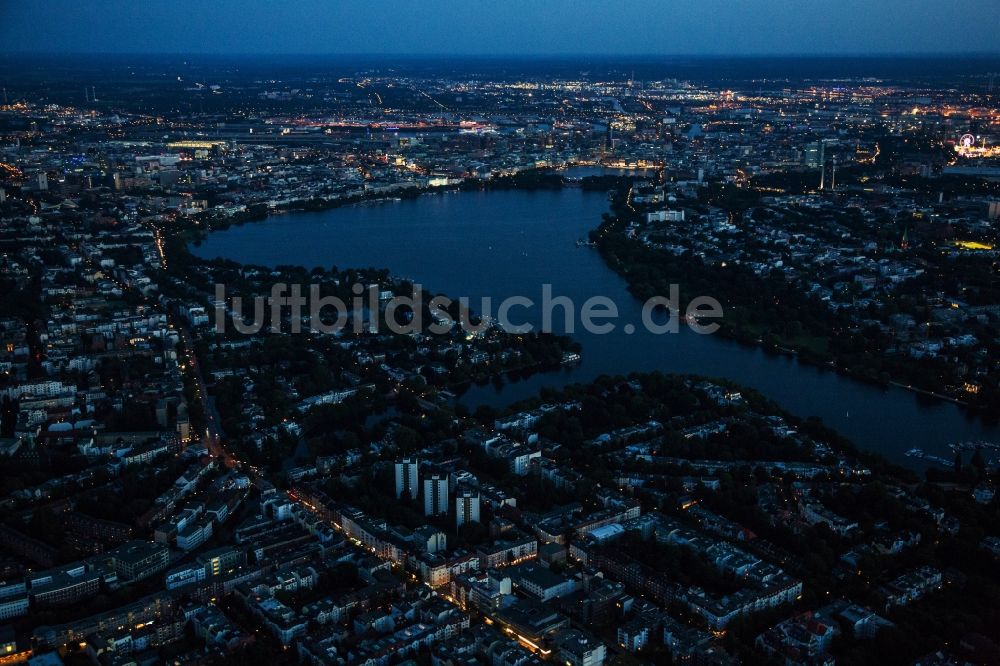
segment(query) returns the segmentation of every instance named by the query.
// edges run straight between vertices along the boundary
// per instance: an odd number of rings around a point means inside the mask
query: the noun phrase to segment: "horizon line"
[[[282,57],[421,58],[464,58],[525,60],[549,58],[560,59],[591,58],[634,58],[657,59],[683,58],[848,58],[981,57],[1000,57],[1000,51],[947,51],[853,52],[789,52],[785,53],[765,52],[721,53],[599,53],[571,52],[497,53],[493,54],[432,52],[423,53],[405,52],[396,53],[392,52],[222,52],[118,51],[51,51],[18,50],[14,51],[0,51],[0,57],[31,57],[126,56],[226,57]]]

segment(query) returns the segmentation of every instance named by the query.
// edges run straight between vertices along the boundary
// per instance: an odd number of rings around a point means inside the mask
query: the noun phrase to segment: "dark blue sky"
[[[998,52],[1000,0],[636,0],[509,0],[491,1],[412,0],[343,2],[336,0],[47,0],[43,2],[0,0],[0,52],[252,53],[375,53],[503,55],[510,54],[849,54]]]

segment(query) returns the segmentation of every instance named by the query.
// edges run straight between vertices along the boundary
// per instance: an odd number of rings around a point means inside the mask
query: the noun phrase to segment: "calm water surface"
[[[724,377],[755,388],[801,417],[816,415],[862,447],[880,453],[895,462],[919,469],[922,464],[903,455],[914,446],[949,458],[948,442],[1000,439],[1000,428],[970,417],[953,404],[931,401],[901,389],[882,389],[714,336],[697,335],[682,325],[679,335],[653,335],[641,327],[641,304],[628,293],[624,281],[605,264],[596,250],[575,244],[598,224],[609,205],[604,194],[565,189],[558,191],[461,192],[275,217],[267,221],[217,232],[191,251],[203,258],[223,257],[241,262],[273,266],[283,264],[330,267],[385,267],[436,292],[470,297],[473,308],[482,312],[481,297],[492,297],[494,308],[505,297],[521,294],[541,303],[543,283],[551,283],[554,296],[568,296],[578,305],[598,294],[613,299],[619,310],[618,324],[612,334],[591,335],[578,326],[574,336],[583,346],[583,360],[578,366],[496,386],[472,386],[461,401],[472,408],[482,404],[501,406],[536,394],[540,388],[590,381],[599,375],[656,370]],[[627,321],[637,325],[632,336],[622,330]],[[537,325],[540,320],[540,306],[530,319]]]

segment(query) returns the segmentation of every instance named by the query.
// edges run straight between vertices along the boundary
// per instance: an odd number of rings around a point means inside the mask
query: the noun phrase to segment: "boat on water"
[[[561,361],[562,364],[571,364],[579,362],[582,358],[580,354],[575,352],[567,352],[563,354]]]

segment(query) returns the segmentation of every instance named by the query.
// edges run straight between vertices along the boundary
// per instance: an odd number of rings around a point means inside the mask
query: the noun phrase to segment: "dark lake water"
[[[948,442],[1000,439],[1000,428],[970,417],[953,404],[925,399],[902,389],[883,389],[714,336],[694,334],[682,323],[678,334],[656,335],[641,327],[641,303],[629,294],[624,281],[605,264],[596,250],[575,244],[598,224],[608,205],[605,195],[564,188],[559,191],[468,192],[423,196],[417,199],[340,208],[317,213],[292,214],[217,232],[191,251],[203,258],[223,257],[245,263],[266,265],[293,264],[309,267],[384,267],[431,290],[470,298],[473,309],[481,312],[480,297],[492,297],[494,309],[505,296],[522,295],[541,303],[543,284],[551,284],[552,295],[570,297],[578,309],[591,296],[606,296],[616,303],[619,313],[614,332],[602,335],[587,333],[578,324],[574,336],[583,345],[583,360],[577,366],[495,386],[472,386],[462,397],[463,404],[501,406],[536,394],[541,387],[588,381],[599,375],[657,370],[727,378],[757,389],[800,417],[817,416],[863,448],[878,452],[895,462],[919,469],[923,464],[903,454],[913,446],[949,458]],[[520,323],[520,312],[538,324],[541,307],[512,311],[511,319]],[[634,335],[623,332],[627,322],[637,325]]]

